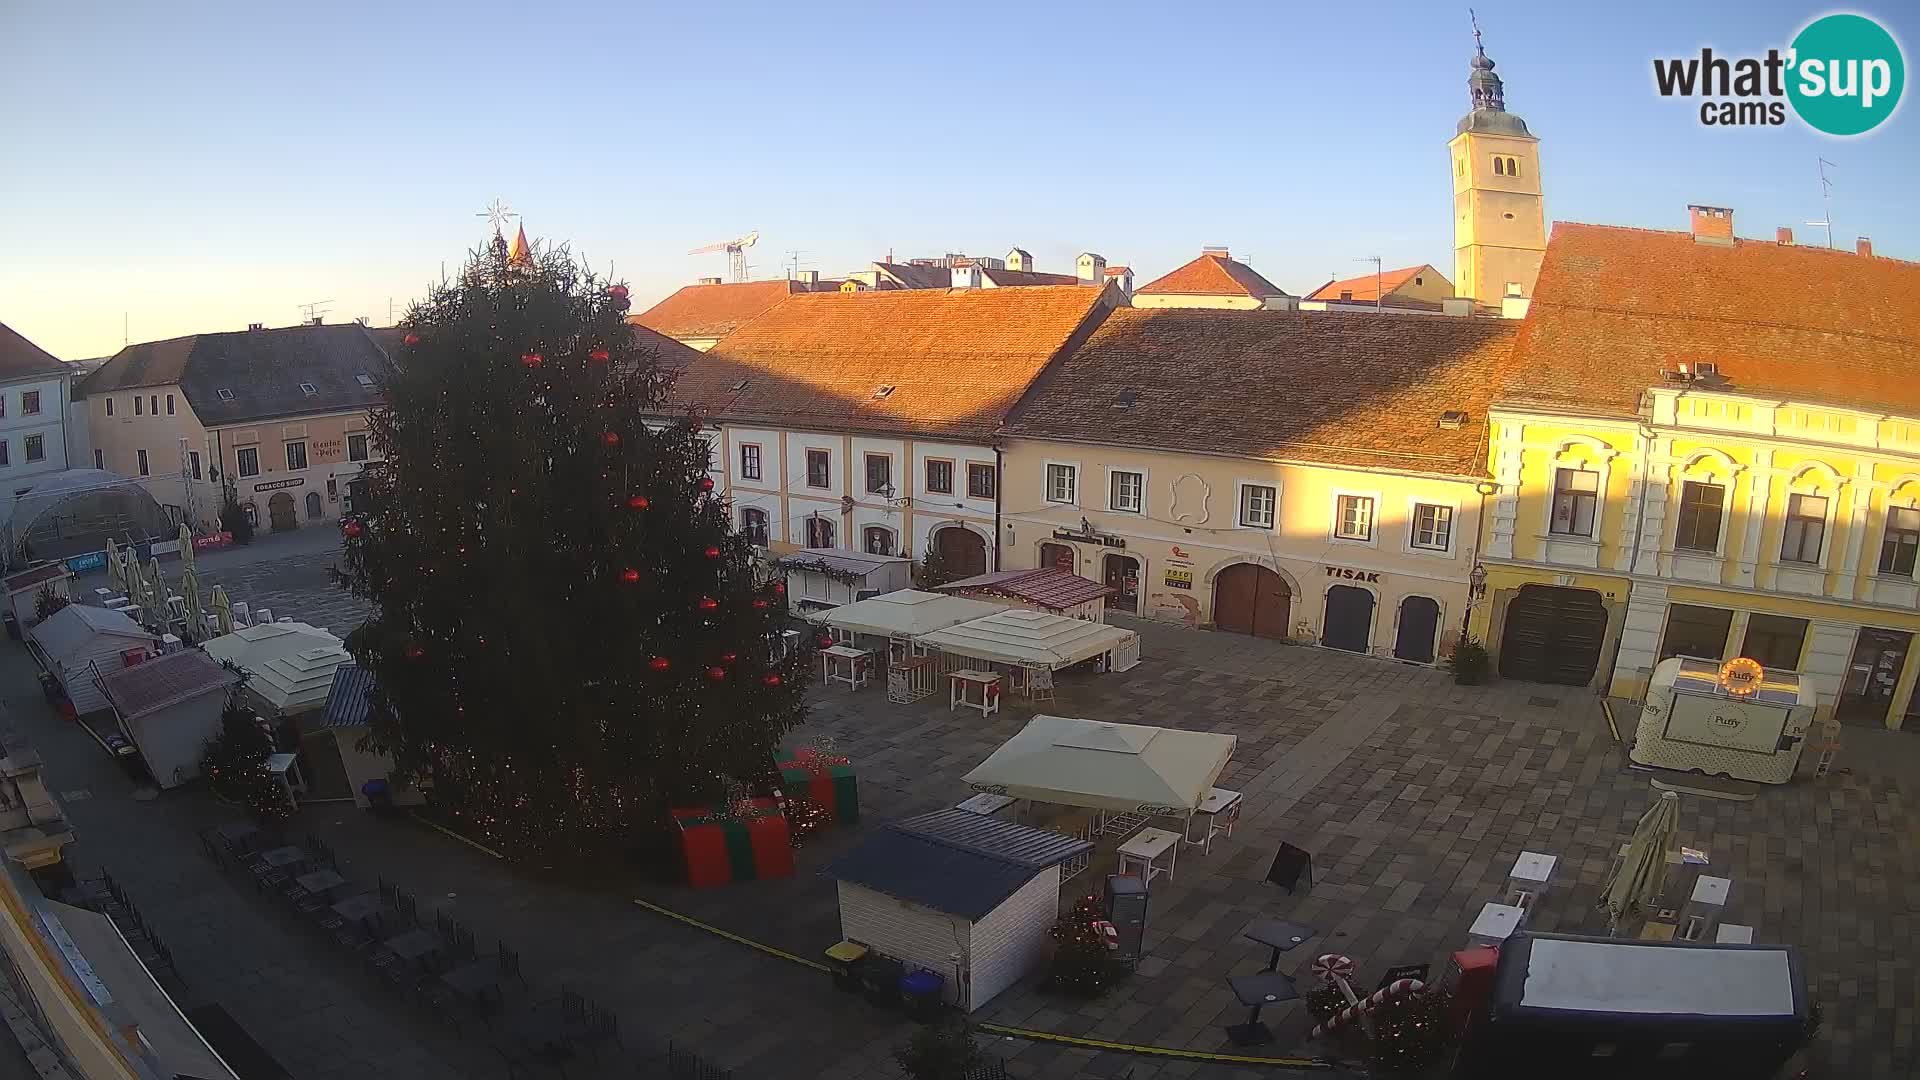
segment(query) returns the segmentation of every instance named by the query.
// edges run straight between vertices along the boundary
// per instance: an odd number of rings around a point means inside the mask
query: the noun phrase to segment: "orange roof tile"
[[[1227,256],[1204,252],[1201,256],[1136,290],[1140,294],[1218,295],[1249,296],[1261,299],[1289,295],[1248,266]]]
[[[1736,240],[1731,246],[1696,242],[1690,234],[1556,222],[1501,400],[1584,413],[1631,416],[1646,388],[1663,384],[1663,371],[1703,361],[1715,363],[1728,391],[1920,416],[1920,263],[1755,240]]]
[[[703,339],[724,337],[798,291],[791,280],[770,280],[739,283],[687,285],[644,312],[630,317],[629,321],[678,339]]]
[[[1518,327],[1502,320],[1391,314],[1131,308],[1115,311],[1082,347],[1042,378],[1007,425],[1010,434],[1274,460],[1303,461],[1454,476],[1484,476],[1487,403]],[[1440,428],[1441,414],[1456,410],[1467,415],[1458,429]]]
[[[1305,299],[1338,301],[1344,299],[1356,302],[1373,300],[1380,294],[1391,295],[1415,276],[1430,268],[1427,263],[1421,265],[1386,271],[1377,276],[1372,274],[1329,282],[1308,295]],[[1352,293],[1344,298],[1342,293]]]
[[[1034,286],[991,290],[898,290],[796,295],[740,329],[698,359],[675,385],[676,404],[702,408],[714,419],[851,430],[917,433],[977,439],[991,436],[1035,377],[1107,309],[1107,292],[1078,286]],[[876,398],[882,386],[894,389]]]

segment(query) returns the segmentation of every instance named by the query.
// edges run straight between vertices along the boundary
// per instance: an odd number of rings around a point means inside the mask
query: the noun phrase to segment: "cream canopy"
[[[1190,814],[1217,780],[1237,743],[1234,735],[1040,715],[963,778],[975,789],[1029,800],[1110,810],[1173,816]]]
[[[1048,670],[1061,669],[1116,649],[1122,644],[1138,637],[1135,631],[1022,608],[1007,608],[990,615],[920,636],[921,647],[988,661]]]
[[[826,610],[816,617],[819,622],[843,631],[895,638],[918,638],[928,633],[1006,610],[1005,604],[908,589],[890,593]]]
[[[203,650],[216,661],[231,661],[252,676],[247,688],[283,715],[291,715],[324,706],[337,667],[353,661],[339,638],[325,630],[302,622],[292,621],[245,627],[209,640]]]

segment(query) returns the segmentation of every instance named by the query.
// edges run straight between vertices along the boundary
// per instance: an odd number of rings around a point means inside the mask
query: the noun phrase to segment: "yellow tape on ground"
[[[1329,1069],[1333,1063],[1313,1058],[1268,1057],[1215,1053],[1186,1049],[1129,1044],[980,1022],[976,1026],[981,1032],[1033,1041],[1044,1041],[1125,1053],[1195,1061],[1311,1069]],[[834,971],[830,966],[747,938],[642,899],[634,898],[635,905],[682,923],[773,956],[825,973]]]
[[[1600,703],[1604,715],[1607,721],[1610,732],[1616,744],[1620,742],[1620,736],[1618,728],[1613,712],[1607,699],[1602,696]]]
[[[455,831],[445,827],[427,818],[416,811],[409,811],[410,816],[416,821],[476,850],[499,860],[505,861],[505,857],[500,853],[477,842]]]

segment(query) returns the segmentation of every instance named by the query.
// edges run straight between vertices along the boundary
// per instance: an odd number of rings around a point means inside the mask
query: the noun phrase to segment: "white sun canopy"
[[[1040,715],[963,778],[975,789],[1029,800],[1119,811],[1174,815],[1190,814],[1217,780],[1237,744],[1234,735]]]
[[[1006,604],[909,589],[890,593],[830,609],[816,616],[817,621],[842,631],[894,638],[910,639],[1006,610]]]
[[[1051,670],[1063,668],[1116,649],[1138,637],[1135,631],[1027,609],[1013,608],[921,636],[921,646],[981,660]]]

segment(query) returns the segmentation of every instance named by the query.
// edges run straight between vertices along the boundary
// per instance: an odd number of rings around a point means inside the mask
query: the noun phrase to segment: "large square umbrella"
[[[1664,889],[1667,872],[1667,852],[1672,848],[1677,831],[1679,800],[1677,793],[1667,790],[1640,818],[1624,856],[1603,888],[1601,905],[1610,913],[1610,932],[1616,932],[1622,919],[1632,915],[1642,914]]]

